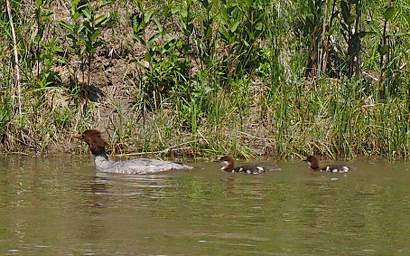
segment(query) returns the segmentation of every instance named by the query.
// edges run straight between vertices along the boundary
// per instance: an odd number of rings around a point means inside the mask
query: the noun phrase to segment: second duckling
[[[255,165],[251,165],[251,164],[247,165],[243,165],[235,167],[235,161],[231,156],[227,155],[225,155],[217,161],[224,165],[221,169],[226,172],[238,173],[253,174],[258,175],[256,174],[261,174],[265,172],[274,171],[279,171],[280,169],[279,167],[272,165],[258,165],[260,164]]]
[[[344,165],[327,165],[323,167],[320,167],[319,165],[319,161],[316,157],[311,155],[312,156],[309,156],[304,160],[303,161],[307,162],[312,170],[315,171],[325,172],[340,173],[346,173],[350,171],[352,169],[348,166]]]

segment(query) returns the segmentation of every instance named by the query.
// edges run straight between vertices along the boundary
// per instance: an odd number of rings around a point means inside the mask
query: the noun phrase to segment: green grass
[[[209,157],[228,152],[238,157],[272,156],[284,158],[300,157],[307,154],[320,154],[330,158],[365,156],[409,159],[410,73],[409,63],[410,35],[410,5],[405,1],[396,1],[389,5],[382,1],[371,2],[339,0],[333,1],[196,1],[141,1],[121,2],[101,0],[92,2],[74,1],[68,7],[52,1],[36,1],[32,3],[11,1],[20,58],[23,110],[21,115],[17,112],[14,65],[11,59],[13,42],[7,12],[0,12],[0,40],[7,43],[0,45],[0,148],[5,151],[51,152],[56,151],[73,152],[86,149],[71,136],[90,127],[103,130],[113,153],[148,152],[165,156],[171,151],[182,156]]]

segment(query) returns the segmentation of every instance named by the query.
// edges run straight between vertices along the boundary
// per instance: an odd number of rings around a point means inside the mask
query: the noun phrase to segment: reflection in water
[[[355,171],[346,176],[329,174],[313,173],[302,163],[281,163],[282,171],[258,176],[241,175],[221,172],[216,165],[199,165],[192,171],[146,176],[132,176],[96,173],[91,162],[81,159],[50,159],[9,158],[0,160],[0,255],[333,255],[410,255],[410,188],[408,184],[410,173],[407,163],[387,163],[383,162],[353,163]]]

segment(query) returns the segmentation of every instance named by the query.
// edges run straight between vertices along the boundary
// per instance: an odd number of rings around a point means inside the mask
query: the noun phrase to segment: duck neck
[[[112,161],[110,161],[106,153],[105,152],[95,155],[95,162],[97,169],[102,170],[109,168],[112,164]]]
[[[227,172],[231,172],[234,168],[234,163],[232,162],[228,162],[227,165],[226,165],[221,169]]]
[[[320,169],[319,164],[315,161],[313,162],[311,162],[310,165],[311,169],[315,170],[319,170]]]

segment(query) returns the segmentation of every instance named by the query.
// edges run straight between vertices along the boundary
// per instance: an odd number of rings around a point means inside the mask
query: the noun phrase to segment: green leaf
[[[152,15],[153,15],[154,11],[147,11],[144,15],[144,21],[146,24],[150,23]]]
[[[43,0],[35,0],[35,3],[36,7],[41,7],[43,3]]]
[[[385,11],[383,15],[386,20],[389,21],[396,15],[396,10],[395,8],[391,6],[392,7],[388,7]]]
[[[256,30],[258,31],[262,31],[263,29],[263,25],[265,25],[261,22],[258,22],[255,27]]]
[[[75,22],[76,21],[80,18],[81,14],[77,12],[76,12],[72,14],[72,18]]]
[[[239,18],[238,19],[234,21],[234,22],[231,26],[230,30],[231,32],[235,32],[237,29],[241,21]]]
[[[91,19],[91,15],[92,15],[89,9],[83,9],[82,12],[84,16],[88,19]]]
[[[78,33],[82,33],[85,29],[86,31],[87,25],[86,24],[79,26]]]
[[[156,40],[160,37],[160,34],[157,33],[153,35],[147,40],[147,44],[149,45],[153,45]]]
[[[180,9],[180,13],[182,18],[186,19],[188,15],[188,11],[186,7],[184,6],[185,7]]]
[[[162,25],[157,18],[154,18],[154,21],[156,25],[158,30],[158,34],[161,34],[163,31],[164,30]]]
[[[144,56],[144,58],[147,62],[151,62],[152,58],[152,54],[149,50]]]
[[[98,9],[100,9],[108,5],[112,4],[112,1],[108,0],[109,1],[103,1],[103,2],[99,7]]]
[[[77,14],[77,7],[78,5],[80,0],[72,0],[71,3],[70,10],[72,17],[76,12]]]
[[[68,30],[72,31],[74,27],[74,24],[69,23],[65,21],[61,21],[60,24],[62,27]]]
[[[107,24],[111,19],[112,18],[108,15],[101,15],[97,17],[95,21],[95,26],[97,27],[101,27]]]

